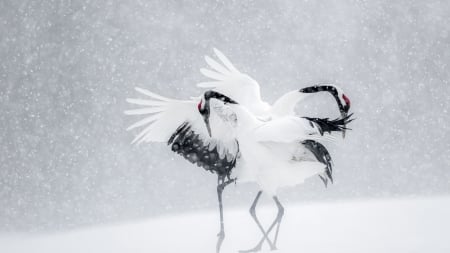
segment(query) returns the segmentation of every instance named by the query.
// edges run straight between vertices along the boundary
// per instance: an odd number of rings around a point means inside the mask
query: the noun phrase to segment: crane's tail
[[[349,128],[347,128],[347,124],[353,121],[354,119],[350,117],[354,114],[349,114],[348,116],[341,118],[336,118],[338,119],[331,120],[328,118],[315,118],[303,117],[306,119],[317,124],[319,127],[320,131],[322,135],[326,132],[330,133],[333,132],[343,132],[346,130],[352,130]]]

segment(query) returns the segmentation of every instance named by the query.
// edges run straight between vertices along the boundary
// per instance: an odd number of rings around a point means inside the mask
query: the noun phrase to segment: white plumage
[[[223,53],[216,49],[214,49],[215,54],[220,61],[218,62],[210,57],[205,55],[205,59],[210,69],[202,68],[200,71],[204,76],[212,79],[211,81],[198,83],[197,87],[210,89],[221,93],[237,101],[255,115],[265,120],[291,115],[295,115],[295,107],[299,102],[303,101],[313,93],[323,91],[330,92],[337,101],[341,114],[344,110],[345,106],[350,106],[348,98],[344,94],[341,88],[332,84],[322,84],[308,88],[329,87],[327,88],[312,90],[299,89],[285,93],[275,101],[272,105],[262,100],[260,90],[260,86],[256,80],[246,74],[240,72]]]
[[[337,131],[342,132],[346,129],[344,125],[350,121],[348,117],[332,121],[325,119],[303,118],[289,115],[272,119],[268,121],[261,120],[250,112],[247,108],[237,103],[228,97],[216,91],[207,91],[202,99],[203,107],[199,107],[199,111],[203,116],[207,129],[223,128],[225,126],[229,128],[228,132],[230,136],[234,137],[239,146],[239,155],[233,170],[232,174],[241,181],[248,181],[255,182],[261,187],[249,211],[263,234],[263,237],[254,248],[242,252],[255,252],[260,250],[264,241],[268,243],[271,249],[276,249],[276,244],[279,228],[284,210],[277,197],[278,190],[283,187],[292,186],[303,183],[305,179],[317,175],[327,184],[329,178],[332,182],[332,169],[331,158],[327,150],[320,142],[332,139],[323,132]],[[272,196],[278,207],[277,217],[268,229],[264,230],[256,216],[255,207],[263,191]],[[270,240],[268,235],[276,225],[275,239]],[[219,121],[210,122],[210,116],[217,114]],[[215,139],[214,130],[208,133]]]
[[[178,100],[165,97],[141,88],[135,88],[145,98],[128,98],[127,102],[141,107],[124,111],[128,115],[145,116],[126,130],[141,129],[132,143],[153,142],[166,142],[174,152],[179,154],[192,163],[218,175],[218,191],[221,225],[216,251],[219,252],[224,236],[224,232],[221,195],[224,187],[235,180],[256,182],[264,192],[272,196],[279,209],[278,217],[266,231],[262,228],[254,212],[255,207],[261,193],[259,192],[252,206],[251,213],[264,236],[256,247],[246,252],[258,251],[265,239],[271,248],[275,249],[283,208],[275,195],[281,187],[297,185],[313,175],[319,175],[326,185],[332,178],[331,157],[326,149],[320,142],[334,140],[328,133],[335,131],[344,133],[349,119],[347,113],[350,107],[350,102],[341,89],[333,85],[319,85],[289,92],[279,98],[272,106],[261,99],[259,84],[249,76],[240,72],[222,52],[213,49],[220,63],[208,56],[204,57],[211,69],[201,69],[201,73],[213,81],[199,83],[198,87],[211,89],[202,96],[188,100]],[[333,95],[343,118],[334,120],[311,118],[301,118],[296,115],[294,109],[296,104],[311,94],[323,91],[327,91]],[[267,237],[274,225],[278,225],[273,241]]]
[[[133,139],[132,143],[153,142],[162,142],[166,143],[174,133],[184,122],[188,122],[192,130],[195,132],[208,148],[209,152],[215,148],[219,151],[219,157],[222,158],[226,156],[231,160],[231,153],[235,156],[238,152],[238,148],[234,139],[228,132],[229,128],[223,123],[221,128],[219,124],[214,129],[214,134],[215,138],[211,138],[208,133],[202,117],[199,112],[197,105],[201,99],[182,100],[170,99],[141,88],[135,88],[137,92],[148,97],[144,99],[128,98],[127,102],[135,105],[146,106],[141,108],[126,110],[124,113],[128,115],[142,115],[145,117],[127,128],[128,131],[137,128],[143,128],[137,136]],[[217,119],[215,115],[212,115],[212,122]]]
[[[222,104],[223,107],[231,108],[232,113],[235,113],[236,122],[233,124],[227,124],[227,116],[219,116],[223,121],[216,121],[217,125],[211,124],[211,129],[225,125],[232,127],[228,132],[234,134],[234,138],[238,141],[241,155],[233,171],[233,175],[241,182],[249,181],[258,183],[262,190],[270,196],[277,196],[277,190],[282,187],[295,185],[304,182],[305,179],[315,175],[322,174],[326,177],[325,172],[328,166],[317,161],[310,151],[304,148],[301,143],[306,140],[323,141],[329,141],[333,139],[330,135],[322,135],[320,128],[317,124],[306,119],[293,116],[287,116],[269,121],[263,121],[254,116],[248,109],[238,104],[230,104],[226,105]],[[212,111],[218,114],[223,113],[223,110],[219,110],[217,105]]]

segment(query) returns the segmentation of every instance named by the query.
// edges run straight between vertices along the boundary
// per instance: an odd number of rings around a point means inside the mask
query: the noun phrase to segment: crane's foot
[[[258,245],[254,247],[254,248],[246,250],[239,250],[239,253],[248,253],[257,252],[261,251],[262,245]]]
[[[248,253],[257,252],[261,251],[263,242],[262,240],[261,242],[257,244],[254,248],[246,250],[239,250],[239,253]],[[270,249],[271,251],[276,250],[277,250],[276,246],[271,246]]]
[[[218,238],[216,246],[216,253],[219,253],[221,248],[221,246],[224,240],[225,236],[225,235],[224,231],[221,231],[217,234]]]

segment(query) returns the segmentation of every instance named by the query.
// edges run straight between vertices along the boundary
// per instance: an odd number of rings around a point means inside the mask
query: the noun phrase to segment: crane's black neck
[[[209,103],[209,100],[212,98],[220,100],[224,102],[225,103],[237,104],[238,103],[227,96],[221,93],[215,91],[209,90],[204,93],[204,97],[206,102]]]
[[[316,86],[312,86],[300,89],[299,92],[306,93],[328,92],[334,97],[338,105],[340,112],[346,112],[349,110],[349,106],[347,105],[343,105],[339,96],[340,95],[336,87],[329,85],[314,85]]]

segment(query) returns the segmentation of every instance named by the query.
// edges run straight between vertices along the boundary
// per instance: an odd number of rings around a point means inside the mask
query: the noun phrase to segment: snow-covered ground
[[[373,200],[302,204],[296,205],[285,203],[286,215],[281,227],[278,245],[279,253],[316,252],[374,253],[387,252],[450,252],[450,197],[434,197],[436,198]],[[132,252],[160,253],[167,252],[210,253],[215,251],[216,234],[218,230],[218,212],[208,211],[169,217],[162,217],[126,224],[120,224],[97,227],[85,228],[69,232],[36,236],[10,235],[0,237],[0,252],[9,253],[21,253],[38,252],[47,253]],[[231,252],[252,247],[260,237],[260,233],[245,209],[225,209],[226,238],[222,247],[224,253]],[[276,212],[276,206],[266,205],[260,208],[258,213],[267,224]],[[270,251],[265,247],[262,252]]]

